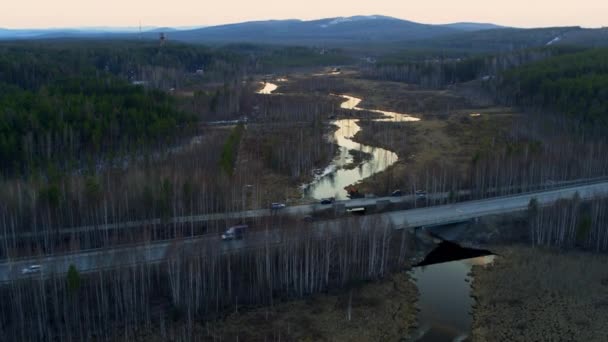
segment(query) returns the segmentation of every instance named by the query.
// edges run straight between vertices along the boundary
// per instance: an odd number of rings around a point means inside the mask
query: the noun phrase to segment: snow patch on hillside
[[[332,20],[325,24],[319,25],[323,28],[326,28],[330,26],[336,25],[347,22],[359,21],[368,20],[374,20],[379,18],[376,16],[357,16],[355,17],[339,17]]]
[[[561,36],[560,38],[559,36],[555,38],[546,44],[546,46],[549,46],[554,44],[555,43],[559,42],[561,40]]]

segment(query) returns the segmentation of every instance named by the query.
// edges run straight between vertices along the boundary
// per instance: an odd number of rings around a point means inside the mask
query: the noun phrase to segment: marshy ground
[[[476,301],[473,313],[472,341],[605,341],[608,334],[608,256],[581,252],[562,252],[526,247],[506,247],[495,250],[499,255],[491,266],[473,268],[473,295]]]
[[[396,341],[407,337],[413,330],[416,319],[415,302],[417,298],[417,289],[407,273],[399,273],[377,282],[367,282],[336,293],[314,295],[309,298],[281,303],[268,307],[253,309],[231,314],[223,320],[209,324],[213,328],[207,329],[205,334],[209,339],[241,341]],[[351,306],[349,319],[349,302]]]

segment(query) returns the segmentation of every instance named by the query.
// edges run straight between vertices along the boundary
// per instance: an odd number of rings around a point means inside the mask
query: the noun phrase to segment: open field
[[[576,252],[561,253],[557,251],[535,249],[528,247],[506,247],[493,250],[499,255],[493,265],[484,268],[474,267],[473,295],[476,300],[473,313],[473,341],[605,341],[608,334],[608,272],[606,268],[608,256]]]

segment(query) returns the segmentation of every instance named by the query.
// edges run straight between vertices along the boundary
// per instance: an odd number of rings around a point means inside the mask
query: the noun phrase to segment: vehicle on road
[[[325,205],[331,204],[336,200],[333,198],[323,198],[325,199],[321,199],[320,204]]]
[[[315,218],[313,216],[309,215],[308,215],[304,217],[303,216],[303,221],[306,222],[314,222]]]
[[[364,207],[358,207],[354,208],[348,208],[347,207],[346,212],[351,214],[354,215],[365,215],[366,211],[366,208]]]
[[[40,273],[42,268],[41,265],[30,265],[30,266],[23,268],[21,271],[22,274],[31,274]]]
[[[277,210],[285,208],[287,206],[283,203],[272,203],[271,205],[271,209],[273,210]]]
[[[400,190],[396,190],[391,193],[392,198],[393,197],[399,197],[403,196],[403,192]]]
[[[419,198],[425,198],[427,194],[426,191],[421,190],[417,190],[415,193],[416,197]]]
[[[248,225],[236,225],[238,226],[233,226],[227,229],[221,236],[222,240],[226,241],[233,240],[239,240],[243,239],[244,234],[247,229],[248,229]]]

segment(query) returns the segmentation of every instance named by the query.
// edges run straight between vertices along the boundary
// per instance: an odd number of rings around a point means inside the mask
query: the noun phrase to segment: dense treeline
[[[105,157],[123,155],[147,148],[158,148],[176,136],[177,128],[185,129],[197,119],[187,107],[179,106],[173,97],[162,91],[195,81],[221,79],[227,81],[240,78],[246,68],[239,56],[231,52],[211,50],[205,47],[169,44],[161,47],[156,44],[139,42],[60,42],[29,42],[0,44],[0,157],[3,161],[0,171],[3,175],[28,175],[34,170],[46,170],[52,162],[54,167],[65,170],[75,167],[82,167],[85,162],[94,165]]]
[[[260,95],[259,113],[256,117],[257,121],[264,124],[249,127],[249,132],[244,143],[245,151],[257,160],[262,162],[264,167],[277,173],[288,177],[290,181],[297,183],[306,182],[314,169],[324,167],[336,153],[336,146],[327,142],[327,134],[334,128],[330,128],[323,122],[338,106],[339,100],[329,99],[325,96],[315,96],[299,94],[282,94],[276,96]]]
[[[238,151],[239,145],[245,129],[243,125],[239,123],[232,131],[225,143],[222,149],[221,157],[220,161],[220,165],[226,174],[231,175],[233,174]]]
[[[191,124],[195,117],[175,109],[174,100],[163,92],[130,85],[124,81],[113,77],[99,78],[88,78],[80,77],[55,82],[45,87],[32,91],[6,86],[0,86],[0,157],[3,161],[2,173],[28,174],[30,170],[44,168],[48,163],[63,161],[78,163],[86,156],[95,156],[101,153],[116,152],[123,148],[132,150],[138,146],[154,143],[167,142],[167,138],[174,135],[175,128]]]
[[[262,62],[265,67],[270,67],[274,68],[281,67],[295,67],[318,66],[324,66],[348,64],[352,62],[352,59],[339,50],[314,49],[302,47],[294,47],[276,50],[266,56],[262,60]]]
[[[171,96],[148,87],[134,87],[118,76],[104,74],[103,78],[91,77],[87,82],[70,79],[40,88],[39,92],[69,98],[69,103],[50,103],[49,107],[66,108],[57,112],[57,120],[48,120],[48,126],[31,126],[41,131],[45,129],[69,130],[67,120],[72,117],[65,114],[69,108],[80,108],[84,113],[73,123],[71,139],[62,140],[65,133],[33,135],[41,158],[37,163],[23,162],[25,168],[35,171],[25,177],[5,177],[0,184],[0,234],[4,237],[0,251],[1,257],[56,253],[61,251],[114,246],[122,243],[150,241],[219,230],[217,227],[204,227],[188,222],[178,225],[161,225],[150,220],[266,207],[273,201],[285,201],[286,188],[309,178],[314,168],[323,167],[336,150],[324,138],[328,128],[322,122],[335,105],[319,98],[256,95],[248,82],[233,80],[220,84],[212,82],[193,92],[192,96],[180,95]],[[194,119],[203,121],[239,117],[238,113],[246,113],[250,119],[247,129],[239,126],[230,135],[230,129],[200,125],[191,130],[185,129]],[[147,222],[133,229],[114,229],[103,233],[94,229],[73,235],[55,234],[56,229],[87,226],[96,227],[132,221]],[[292,183],[286,184],[263,178],[270,170]],[[170,125],[153,125],[157,117],[169,120]],[[136,108],[126,113],[113,107],[124,108],[125,103]],[[108,105],[114,111],[109,115],[103,114]],[[36,235],[30,238],[18,236],[26,232]],[[93,143],[96,136],[101,136],[98,147]],[[90,113],[94,106],[100,107],[98,112]],[[17,135],[21,130],[7,130]],[[196,113],[196,118],[184,113]],[[17,89],[21,93],[33,92]],[[156,107],[161,112],[155,116]],[[79,133],[77,127],[87,132]]]
[[[608,200],[600,198],[585,202],[576,194],[573,199],[560,201],[548,207],[539,208],[538,203],[533,199],[529,205],[529,221],[530,237],[534,245],[555,247],[566,249],[578,247],[597,252],[608,252],[608,233],[606,227],[608,216]]]
[[[176,247],[166,261],[157,265],[141,265],[83,275],[73,270],[65,276],[55,276],[44,279],[28,279],[14,282],[0,289],[0,332],[6,339],[23,341],[88,340],[132,340],[136,337],[157,333],[164,340],[184,341],[203,338],[200,326],[202,320],[220,316],[227,311],[237,311],[248,305],[271,305],[275,301],[291,298],[300,298],[358,281],[378,279],[402,265],[407,251],[407,239],[402,239],[404,233],[395,233],[388,223],[368,219],[341,222],[339,229],[302,229],[272,232],[280,235],[283,244],[261,246],[257,249],[230,253],[222,253],[223,246],[214,240],[204,241],[191,251]]]
[[[154,72],[194,73],[198,70],[204,70],[207,78],[219,80],[230,79],[232,75],[241,71],[243,63],[242,56],[232,52],[199,46],[171,43],[161,47],[156,43],[129,41],[43,41],[39,42],[0,43],[0,80],[27,89],[35,89],[67,76],[96,75],[103,71],[119,76],[129,80],[153,80]]]
[[[608,49],[595,49],[582,52],[555,57],[539,62],[526,65],[507,72],[503,76],[498,87],[498,95],[508,103],[565,114],[582,121],[600,123],[607,123],[608,107]]]
[[[550,48],[521,50],[493,55],[472,55],[464,53],[460,56],[451,54],[435,54],[430,50],[426,56],[413,55],[415,56],[405,55],[388,56],[376,63],[363,68],[363,76],[374,79],[396,81],[416,84],[430,88],[441,88],[454,84],[497,75],[502,71],[528,63],[569,52],[574,49],[561,47],[559,48]]]
[[[349,54],[340,49],[328,48],[329,49],[300,46],[281,46],[257,44],[240,43],[242,44],[231,44],[224,47],[225,50],[248,56],[256,71],[261,72],[270,72],[270,73],[287,71],[293,68],[301,68],[350,64],[355,61]]]
[[[241,210],[241,190],[245,184],[253,184],[256,190],[263,190],[252,174],[249,180],[226,176],[220,166],[222,148],[231,131],[222,129],[205,131],[182,147],[180,153],[169,153],[157,156],[149,155],[125,168],[112,168],[80,174],[66,174],[51,169],[46,178],[34,176],[27,179],[14,179],[1,182],[0,203],[0,231],[1,239],[0,257],[48,254],[65,251],[114,246],[122,243],[150,241],[178,236],[183,228],[189,236],[195,227],[191,222],[186,222],[179,227],[175,225],[145,224],[133,229],[119,229],[107,231],[94,229],[78,234],[56,234],[57,229],[82,226],[99,227],[108,224],[217,212],[226,212]],[[29,232],[37,234],[35,238],[25,239],[19,235]],[[268,205],[257,202],[252,204],[259,207]]]
[[[587,41],[584,39],[567,39],[570,37],[587,34],[593,37],[601,36],[600,30],[588,30],[577,27],[550,27],[546,28],[528,29],[512,28],[492,29],[469,32],[463,32],[437,37],[433,39],[417,40],[404,43],[403,48],[410,49],[432,49],[450,52],[471,53],[502,52],[515,51],[545,46],[550,42],[560,44],[561,40],[553,41],[557,38],[564,38],[568,43],[578,46],[592,46],[593,42]],[[595,43],[605,43],[605,39],[600,38]]]

